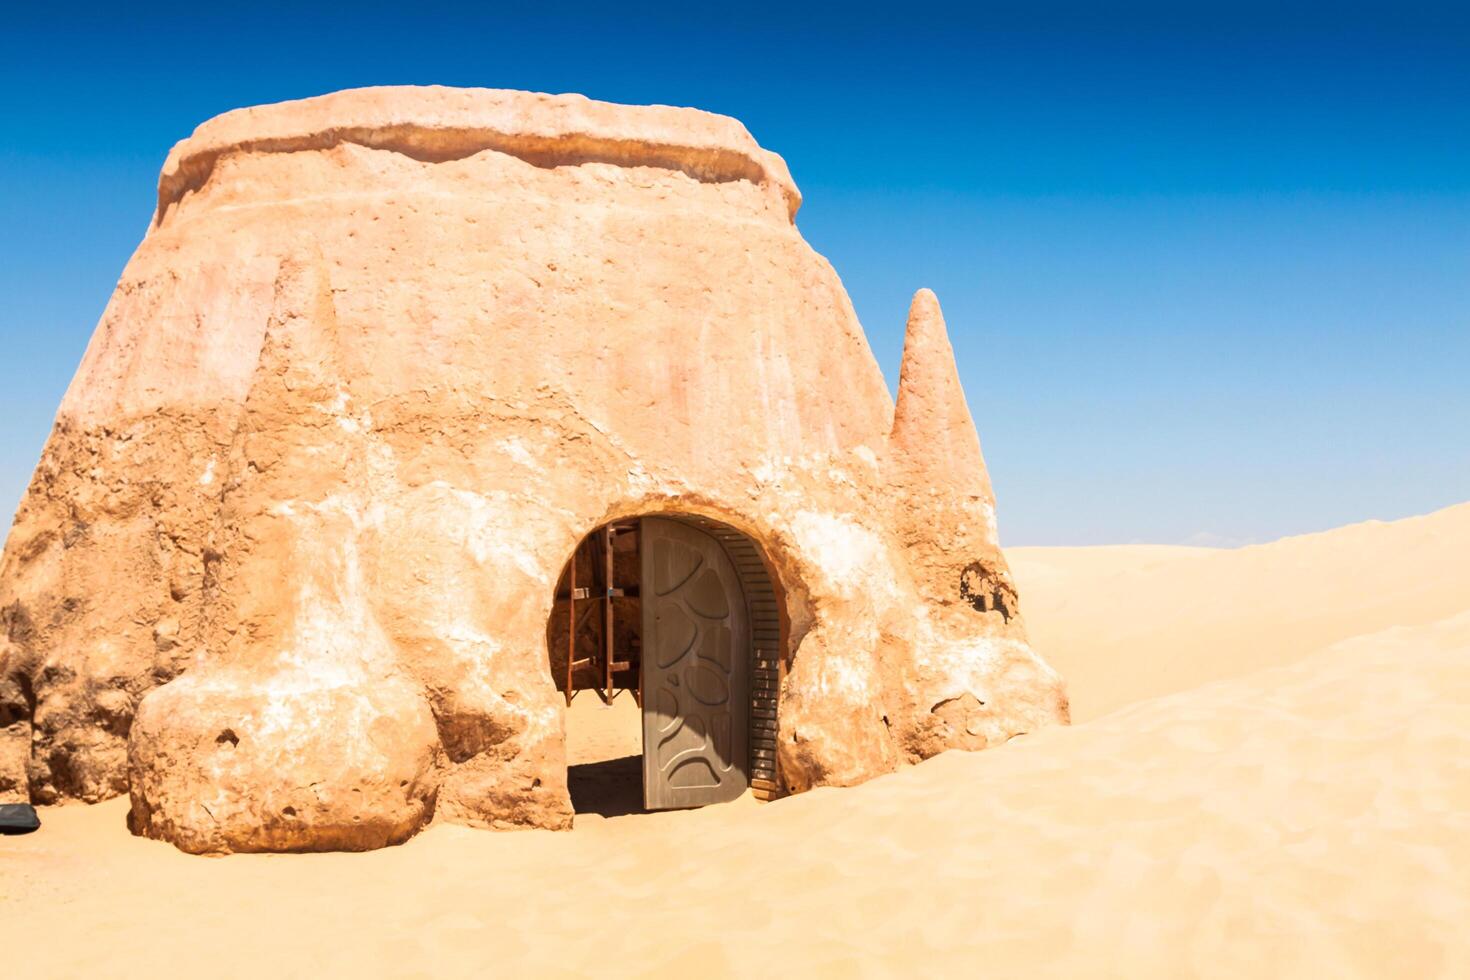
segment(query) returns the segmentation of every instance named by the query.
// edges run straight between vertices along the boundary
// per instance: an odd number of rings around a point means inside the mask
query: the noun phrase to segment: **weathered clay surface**
[[[433,817],[489,826],[569,826],[562,706],[548,670],[547,625],[557,576],[580,536],[611,519],[665,511],[708,515],[746,532],[764,549],[784,597],[790,637],[780,708],[779,770],[790,790],[855,783],[951,747],[979,748],[1067,716],[1060,679],[1028,648],[1012,582],[996,543],[994,502],[937,303],[927,291],[914,298],[896,411],[838,278],[793,225],[799,196],[779,158],[759,148],[736,121],[696,111],[481,90],[383,88],[227,113],[174,148],[163,170],[157,219],[127,267],[67,396],[0,563],[0,797],[96,800],[131,789],[136,829],[195,851],[372,847],[404,839]]]

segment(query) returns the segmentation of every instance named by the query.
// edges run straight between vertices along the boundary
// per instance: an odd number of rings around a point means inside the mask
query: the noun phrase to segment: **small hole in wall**
[[[216,743],[221,745],[228,744],[232,747],[237,746],[239,742],[238,736],[230,729],[225,729],[216,737]]]
[[[541,785],[542,780],[538,778],[534,778],[531,787],[533,790],[538,789]]]
[[[292,817],[296,816],[297,812],[293,806],[285,806],[282,811],[282,816]]]

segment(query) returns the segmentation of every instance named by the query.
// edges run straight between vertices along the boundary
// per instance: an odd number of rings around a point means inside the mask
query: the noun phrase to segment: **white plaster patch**
[[[529,538],[523,526],[506,522],[506,517],[520,510],[502,493],[498,499],[457,488],[442,481],[434,481],[429,487],[447,492],[464,510],[463,517],[457,519],[457,530],[477,562],[483,565],[516,568],[532,580],[544,584],[549,584],[549,575],[537,555],[534,541]]]
[[[872,587],[888,567],[883,542],[872,532],[846,517],[828,513],[805,510],[797,513],[792,523],[792,529],[800,551],[827,577],[830,590],[842,595],[849,595],[861,587]]]
[[[339,389],[335,399],[326,409],[328,413],[337,416],[336,421],[338,426],[345,431],[351,433],[361,433],[364,429],[363,421],[352,416],[348,411],[350,397],[345,390]]]
[[[641,461],[635,460],[633,464],[627,471],[627,479],[630,492],[636,495],[650,495],[660,491],[667,492],[667,484],[661,487],[659,483],[647,470]]]
[[[819,694],[825,698],[838,698],[853,703],[865,703],[872,699],[873,672],[868,664],[855,662],[853,657],[832,656],[830,652],[822,663],[817,683]]]
[[[518,464],[531,469],[540,469],[538,462],[529,449],[525,441],[518,436],[511,436],[496,443],[497,449]]]
[[[209,486],[213,484],[216,476],[217,460],[212,457],[198,480],[199,486]]]
[[[770,457],[764,457],[751,471],[752,475],[758,484],[766,484],[775,483],[783,473],[784,468],[776,458]]]
[[[991,504],[982,503],[981,505],[984,523],[986,527],[988,540],[993,542],[998,541],[998,526],[995,509]]]
[[[303,518],[310,514],[337,515],[347,519],[356,532],[379,527],[387,513],[387,508],[380,498],[374,497],[370,506],[363,508],[357,496],[352,494],[332,494],[318,501],[283,501],[270,507],[267,512],[273,515],[291,518]],[[300,526],[309,531],[312,525],[309,521],[297,521]]]
[[[525,720],[521,737],[539,741],[555,731],[561,717],[555,702],[550,707],[510,702],[498,691],[501,686],[514,683],[514,678],[500,677],[498,685],[494,673],[497,659],[503,650],[501,642],[462,618],[442,615],[452,610],[438,603],[431,618],[432,632],[458,656],[466,671],[456,688],[462,697],[474,693],[477,713],[514,716]]]
[[[947,692],[952,697],[967,691],[986,701],[986,691],[997,670],[1008,662],[1019,660],[1040,661],[1027,644],[1010,638],[976,636],[946,641],[934,638],[914,644],[916,665],[936,678],[936,682],[927,688],[932,691]]]

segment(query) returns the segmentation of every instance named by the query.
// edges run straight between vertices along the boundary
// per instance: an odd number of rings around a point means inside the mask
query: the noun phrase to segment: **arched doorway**
[[[569,706],[583,691],[609,705],[621,697],[632,698],[641,714],[641,804],[649,810],[691,807],[734,799],[749,788],[765,800],[780,794],[775,758],[777,727],[776,704],[782,669],[783,630],[779,594],[757,542],[731,526],[701,516],[659,514],[612,522],[594,530],[577,547],[560,576],[547,632],[550,669]]]

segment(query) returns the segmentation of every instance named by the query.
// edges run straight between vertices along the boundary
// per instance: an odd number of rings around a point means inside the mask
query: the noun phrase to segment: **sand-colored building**
[[[614,106],[577,97],[445,88],[378,88],[231,112],[207,122],[168,154],[153,224],[123,274],[66,397],[0,563],[0,799],[93,801],[130,791],[134,830],[201,852],[375,847],[406,839],[433,818],[489,826],[569,827],[563,713],[576,691],[637,697],[644,709],[644,800],[656,809],[855,783],[950,748],[978,749],[1067,716],[1061,680],[1030,649],[996,531],[993,496],[935,296],[915,295],[895,406],[836,273],[796,230],[799,194],[784,164],[731,119],[685,108]]]

